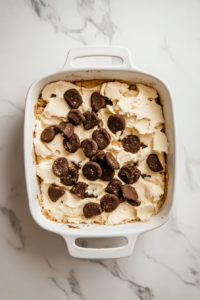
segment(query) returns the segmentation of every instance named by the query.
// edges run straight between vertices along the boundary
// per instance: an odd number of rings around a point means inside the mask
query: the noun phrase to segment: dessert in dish
[[[73,82],[59,81],[47,84],[42,91],[35,112],[35,132],[33,141],[37,162],[36,170],[39,181],[41,193],[40,202],[43,214],[50,220],[66,223],[94,223],[108,225],[113,225],[136,221],[147,221],[152,216],[157,213],[164,202],[167,194],[168,177],[166,160],[169,145],[164,130],[164,118],[163,113],[156,90],[143,84],[133,84],[116,81],[100,80]]]

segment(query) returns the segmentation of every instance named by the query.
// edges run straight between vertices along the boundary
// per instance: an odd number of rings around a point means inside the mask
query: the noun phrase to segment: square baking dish
[[[174,202],[175,173],[176,169],[176,149],[175,134],[174,113],[172,97],[171,93],[167,85],[159,77],[142,71],[133,66],[130,53],[128,49],[120,47],[108,46],[85,46],[85,47],[70,49],[65,63],[61,70],[52,74],[42,78],[33,83],[28,92],[26,99],[24,130],[24,149],[25,171],[27,189],[30,211],[36,223],[45,229],[58,234],[64,238],[67,244],[70,255],[80,258],[95,259],[118,258],[130,256],[133,251],[135,242],[137,238],[141,233],[158,228],[166,222],[171,214]],[[118,225],[87,225],[81,224],[77,226],[80,228],[75,230],[69,226],[51,221],[45,218],[41,211],[41,207],[38,201],[38,196],[40,199],[40,192],[36,175],[36,166],[33,161],[33,137],[35,116],[34,113],[34,107],[37,102],[41,91],[45,85],[51,82],[60,80],[71,81],[84,79],[85,80],[98,79],[119,79],[136,83],[142,83],[151,87],[155,88],[158,92],[164,113],[166,130],[166,134],[169,142],[168,167],[169,178],[167,198],[160,211],[147,222],[136,222]],[[124,237],[128,240],[126,245],[114,248],[97,249],[91,248],[83,248],[76,245],[75,241],[79,238],[108,238],[110,237]],[[83,57],[89,57],[92,56],[108,56],[120,58],[123,64],[116,66],[109,66],[75,67],[72,63],[75,59]]]

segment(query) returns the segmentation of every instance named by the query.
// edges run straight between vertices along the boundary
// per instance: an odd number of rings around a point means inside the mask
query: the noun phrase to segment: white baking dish
[[[160,78],[142,71],[133,66],[129,50],[125,48],[109,46],[87,46],[79,48],[71,49],[68,54],[65,64],[61,70],[50,75],[40,79],[33,83],[28,92],[26,100],[24,131],[24,152],[26,180],[30,211],[35,221],[43,228],[61,235],[65,240],[67,244],[69,252],[73,257],[96,259],[114,258],[127,257],[132,253],[136,239],[142,233],[156,228],[164,224],[170,216],[172,209],[174,200],[175,172],[176,161],[175,130],[173,108],[172,96],[168,87]],[[133,82],[146,84],[157,89],[163,106],[166,125],[166,132],[170,147],[168,158],[168,164],[169,180],[168,195],[165,203],[159,213],[152,217],[150,221],[145,223],[137,222],[121,225],[108,226],[96,225],[79,225],[80,229],[74,229],[60,223],[53,222],[45,218],[41,212],[41,208],[38,203],[37,194],[40,198],[40,193],[36,176],[36,168],[32,156],[33,150],[34,112],[34,106],[37,102],[40,93],[44,86],[52,81],[82,79],[89,80],[94,78],[101,79],[121,79]],[[95,249],[78,247],[74,241],[78,238],[96,238],[98,237],[125,237],[127,240],[127,245],[115,248]],[[71,63],[77,58],[90,56],[111,56],[121,58],[123,63],[119,66],[83,67],[76,67]]]

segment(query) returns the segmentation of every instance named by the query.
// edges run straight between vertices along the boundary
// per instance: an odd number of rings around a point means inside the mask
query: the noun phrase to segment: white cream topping
[[[35,151],[38,157],[37,174],[43,180],[41,184],[42,204],[45,210],[49,211],[51,216],[55,217],[59,223],[60,222],[87,223],[86,224],[97,222],[103,224],[112,225],[137,220],[146,221],[159,210],[159,203],[164,193],[164,172],[154,172],[150,170],[146,162],[148,155],[155,152],[158,156],[164,169],[165,169],[165,162],[164,153],[168,153],[169,147],[166,136],[161,130],[163,129],[164,119],[161,106],[156,103],[157,91],[142,84],[136,84],[137,90],[129,90],[129,85],[117,82],[110,82],[88,89],[76,86],[71,83],[62,81],[49,83],[42,91],[42,97],[47,103],[43,113],[36,116],[35,125],[35,134],[34,143]],[[66,186],[61,183],[59,178],[54,175],[52,171],[52,165],[55,159],[59,157],[66,157],[70,166],[74,166],[71,161],[81,162],[83,165],[90,160],[85,156],[81,148],[76,152],[72,154],[66,151],[63,145],[63,138],[61,134],[57,134],[53,141],[45,144],[40,139],[40,135],[45,128],[52,125],[58,124],[62,121],[67,121],[67,115],[70,109],[63,96],[66,91],[73,88],[79,91],[83,99],[83,103],[79,108],[82,113],[91,109],[91,96],[93,92],[98,92],[112,100],[114,106],[109,106],[99,111],[98,116],[101,120],[101,126],[105,128],[111,134],[111,141],[108,147],[103,151],[110,151],[117,159],[121,167],[128,163],[137,163],[137,166],[141,173],[151,175],[151,177],[140,177],[139,181],[131,185],[137,190],[141,205],[137,207],[132,206],[126,202],[120,204],[113,212],[109,213],[104,212],[99,216],[88,219],[83,216],[83,207],[86,203],[93,202],[100,203],[100,198],[106,193],[105,189],[109,182],[105,182],[101,180],[90,181],[85,178],[82,173],[82,169],[79,170],[79,181],[83,181],[89,185],[87,192],[98,196],[98,198],[86,198],[82,200],[70,192],[71,187]],[[120,141],[128,134],[134,134],[138,136],[141,142],[148,147],[144,148],[141,147],[138,152],[133,154],[124,150]],[[126,128],[124,132],[118,132],[114,134],[110,131],[107,125],[108,117],[114,113],[121,114],[125,118],[126,124]],[[51,184],[56,184],[65,190],[65,194],[56,202],[52,202],[48,195],[48,189]],[[81,141],[87,138],[91,138],[93,132],[97,127],[91,130],[85,130],[82,124],[74,128]],[[117,170],[114,178],[119,179]],[[57,97],[51,97],[53,93]]]

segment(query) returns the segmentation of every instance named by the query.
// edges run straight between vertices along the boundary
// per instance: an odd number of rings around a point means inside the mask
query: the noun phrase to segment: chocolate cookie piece
[[[100,178],[102,173],[102,169],[101,169],[100,165],[95,162],[90,162],[92,161],[88,162],[83,166],[82,171],[84,176],[89,180],[94,181]]]
[[[105,105],[107,106],[108,105],[113,106],[113,102],[106,97],[106,101]]]
[[[90,218],[101,214],[102,212],[101,206],[97,203],[93,202],[88,202],[88,203],[84,205],[83,209],[83,213],[86,218]]]
[[[135,153],[139,151],[140,149],[140,141],[138,137],[134,135],[128,135],[122,139],[122,145],[125,151],[128,152]]]
[[[75,133],[74,133],[71,138],[64,137],[66,138],[63,141],[64,148],[69,152],[71,153],[75,153],[80,147],[80,140],[77,134]]]
[[[83,102],[82,97],[79,92],[78,90],[74,89],[71,89],[67,90],[64,94],[64,98],[67,103],[68,103],[71,108],[77,109],[82,103]]]
[[[85,192],[84,197],[87,198],[96,198],[99,196],[95,196],[95,195],[91,193]]]
[[[86,139],[82,141],[81,144],[82,149],[85,155],[85,156],[90,158],[95,155],[98,149],[97,143],[92,139]]]
[[[60,124],[56,126],[56,128],[60,133],[68,138],[71,138],[74,133],[74,127],[71,123],[67,122],[63,122],[65,121],[61,122],[60,123]]]
[[[116,132],[125,130],[125,120],[122,116],[117,114],[115,114],[111,115],[108,119],[108,127],[112,133],[116,134]]]
[[[141,143],[142,150],[143,149],[147,147],[148,146],[143,143]]]
[[[112,194],[107,194],[103,196],[100,201],[101,207],[103,212],[104,211],[106,212],[109,213],[115,210],[118,206],[120,202],[119,201],[118,197],[116,195]]]
[[[70,162],[73,163],[75,166],[76,167],[79,169],[83,168],[82,167],[82,163],[81,165],[82,161],[76,161],[78,162],[75,161]]]
[[[96,130],[95,130],[92,135],[93,141],[94,139],[97,144],[99,149],[101,149],[101,150],[106,148],[110,143],[111,137],[109,133],[107,132],[105,128],[101,128]]]
[[[122,186],[121,190],[122,194],[122,198],[127,201],[127,202],[133,206],[139,206],[141,203],[142,202],[138,200],[138,195],[134,187],[133,187],[129,185],[126,185]]]
[[[114,170],[116,170],[120,168],[120,164],[119,163],[111,152],[106,152],[105,158],[108,165]]]
[[[52,166],[52,170],[55,176],[60,177],[61,177],[67,174],[68,170],[68,162],[66,158],[62,157],[61,157],[57,159],[56,159],[53,164]]]
[[[102,170],[102,174],[100,178],[101,180],[106,181],[111,181],[113,178],[115,174],[115,171],[106,163],[105,163],[101,166]]]
[[[83,123],[84,128],[87,130],[92,129],[100,123],[100,120],[97,115],[93,112],[90,112],[88,111],[83,114],[85,118],[85,121]]]
[[[149,175],[144,173],[142,175],[141,173],[141,177],[144,179],[145,178],[151,178],[151,175]]]
[[[52,94],[51,97],[52,98],[56,97],[56,94]]]
[[[94,92],[91,96],[91,101],[92,111],[96,112],[95,113],[99,111],[101,108],[105,108],[106,106],[106,97],[102,96],[100,93],[96,92]]]
[[[77,169],[78,168],[71,167],[69,169],[68,167],[68,171],[67,174],[62,177],[61,178],[60,180],[62,184],[66,185],[67,186],[71,186],[75,184],[78,180],[79,176]]]
[[[72,109],[68,114],[68,120],[75,126],[82,124],[85,120],[85,119],[84,115],[79,111],[81,110],[76,109]]]
[[[147,159],[147,163],[150,169],[154,172],[159,172],[163,170],[163,167],[157,155],[158,154],[150,154]]]
[[[48,126],[50,127],[46,127],[42,132],[40,138],[42,142],[46,143],[50,143],[55,137],[57,133],[55,127],[56,126]]]
[[[122,184],[120,180],[114,179],[112,179],[106,188],[105,191],[111,194],[115,194],[118,198],[120,197]]]
[[[88,184],[87,184],[83,182],[79,182],[77,183],[72,187],[70,191],[78,197],[82,199],[86,198],[84,196],[85,192],[88,187]]]
[[[122,181],[126,183],[126,184],[130,184],[134,183],[138,181],[141,174],[140,170],[135,166],[131,164],[127,164],[122,167],[119,172],[118,175]]]
[[[65,190],[53,184],[51,184],[48,189],[48,193],[49,197],[51,200],[51,201],[55,202],[61,197],[65,194]]]
[[[98,152],[90,159],[93,161],[99,164],[100,165],[102,165],[105,161],[105,152],[102,150]]]

